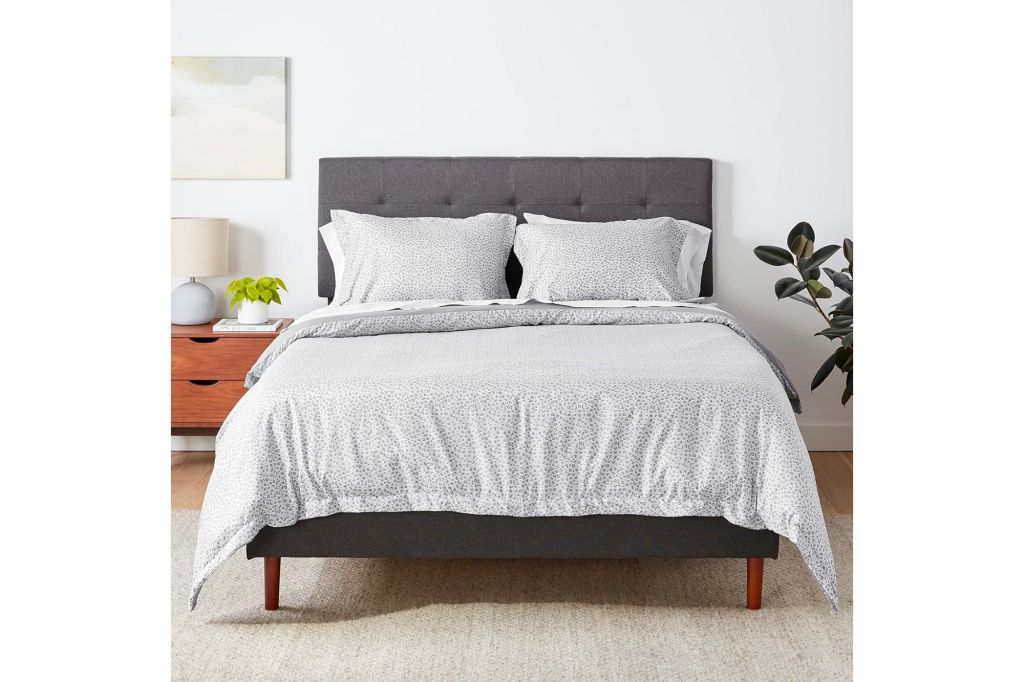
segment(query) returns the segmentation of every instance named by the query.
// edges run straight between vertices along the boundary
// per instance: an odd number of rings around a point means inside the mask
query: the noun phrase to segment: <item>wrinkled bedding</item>
[[[780,363],[730,315],[714,307],[696,304],[611,306],[606,305],[485,302],[469,305],[377,306],[366,309],[329,308],[298,321],[276,339],[248,373],[249,390],[227,418],[217,438],[215,466],[204,501],[196,549],[190,607],[194,608],[202,585],[218,565],[268,525],[278,527],[339,512],[439,511],[520,516],[564,516],[611,514],[723,516],[737,526],[774,531],[794,542],[834,609],[837,603],[835,571],[808,454],[793,416],[800,402]]]

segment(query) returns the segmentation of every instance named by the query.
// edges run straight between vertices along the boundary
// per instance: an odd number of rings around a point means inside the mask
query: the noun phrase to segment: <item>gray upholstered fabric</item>
[[[508,558],[544,557],[551,558],[649,557],[778,557],[779,535],[769,530],[753,530],[734,525],[720,517],[666,517],[627,515],[610,515],[527,517],[464,514],[452,512],[367,512],[343,513],[303,520],[284,528],[265,526],[246,548],[247,557],[270,556],[297,557],[393,557],[398,556]]]
[[[524,211],[573,220],[602,221],[668,216],[712,227],[712,160],[693,158],[476,157],[353,157],[320,159],[318,227],[330,221],[330,210],[339,209],[384,216],[423,216],[466,217],[486,212],[515,213],[521,221]],[[330,298],[334,292],[334,272],[324,243],[318,232],[319,296]],[[506,272],[513,297],[518,289],[522,272],[518,260],[512,255]],[[700,295],[712,294],[712,257],[706,258]]]

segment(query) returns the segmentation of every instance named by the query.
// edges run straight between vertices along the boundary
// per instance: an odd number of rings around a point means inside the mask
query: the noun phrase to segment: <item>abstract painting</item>
[[[282,57],[173,57],[172,65],[172,179],[254,179],[286,177],[286,101],[286,60]]]

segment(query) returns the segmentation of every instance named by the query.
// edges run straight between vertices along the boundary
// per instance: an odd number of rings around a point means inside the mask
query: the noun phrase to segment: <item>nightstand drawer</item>
[[[246,390],[242,381],[222,381],[197,383],[192,381],[177,380],[171,382],[171,418],[172,424],[195,426],[210,424],[219,426],[224,419],[237,402],[244,394]]]
[[[210,379],[244,380],[246,373],[273,339],[269,338],[180,338],[171,339],[171,380]]]

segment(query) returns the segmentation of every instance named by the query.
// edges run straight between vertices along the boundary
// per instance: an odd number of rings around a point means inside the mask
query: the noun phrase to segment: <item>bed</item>
[[[795,542],[830,603],[836,606],[835,573],[808,456],[792,416],[800,402],[780,363],[729,314],[702,304],[609,306],[483,301],[383,307],[352,313],[338,307],[299,321],[271,346],[249,374],[250,389],[217,434],[217,459],[202,513],[190,607],[195,608],[200,588],[219,563],[244,544],[248,558],[264,559],[264,608],[278,609],[282,558],[321,557],[579,558],[663,557],[744,559],[747,565],[746,608],[760,609],[764,558],[777,558],[780,532]],[[332,208],[374,215],[463,217],[484,213],[542,213],[570,220],[599,221],[668,216],[712,227],[712,161],[692,158],[387,158],[321,158],[319,172],[318,226],[330,221]],[[328,299],[335,291],[334,273],[323,239],[318,235],[318,293]],[[505,271],[513,298],[523,273],[514,254]],[[700,282],[701,296],[711,295],[713,258],[707,257]],[[404,451],[403,457],[375,451],[366,434]]]

